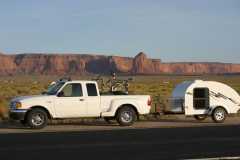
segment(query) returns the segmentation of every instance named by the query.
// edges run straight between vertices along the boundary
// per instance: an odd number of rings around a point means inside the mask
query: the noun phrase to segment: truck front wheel
[[[131,107],[127,106],[123,106],[125,107],[122,107],[118,110],[116,118],[117,122],[122,126],[129,126],[133,124],[137,117],[135,110]]]
[[[47,113],[44,110],[40,109],[34,109],[30,111],[29,111],[28,115],[27,113],[26,121],[29,127],[30,126],[32,128],[36,129],[40,129],[45,127],[47,125],[48,119]]]

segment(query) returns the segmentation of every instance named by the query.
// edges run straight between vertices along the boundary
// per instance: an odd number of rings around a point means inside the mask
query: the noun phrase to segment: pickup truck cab
[[[139,115],[149,114],[151,106],[151,97],[148,95],[100,95],[98,87],[97,82],[93,81],[70,81],[60,81],[55,84],[49,88],[47,92],[43,93],[42,95],[32,96],[18,97],[11,100],[10,105],[10,119],[20,120],[20,122],[33,128],[42,128],[46,126],[49,119],[82,118],[86,117],[99,118],[104,118],[108,120],[116,119],[119,124],[125,126],[132,125]]]

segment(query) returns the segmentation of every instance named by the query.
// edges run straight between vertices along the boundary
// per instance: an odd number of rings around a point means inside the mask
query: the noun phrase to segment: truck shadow
[[[119,126],[117,122],[110,122],[110,123],[103,121],[83,121],[85,120],[77,121],[69,121],[63,120],[65,121],[57,120],[53,120],[55,121],[50,121],[48,125],[51,126],[67,126],[65,125],[74,126],[76,125],[81,126],[97,126],[110,127]],[[24,125],[17,121],[9,121],[3,120],[5,121],[0,121],[0,130],[3,129],[31,129],[31,128],[25,125]]]
[[[0,129],[26,129],[26,126],[25,126],[20,123],[14,121],[10,121],[4,120],[5,121],[1,121],[0,124]]]
[[[83,126],[88,127],[86,126],[107,127],[111,128],[114,127],[119,127],[119,124],[115,121],[107,122],[103,120],[88,120],[82,119],[80,120],[54,120],[49,122],[49,125],[52,126]],[[213,124],[212,120],[209,118],[203,121],[198,121],[194,119],[159,119],[155,118],[157,119],[146,119],[137,121],[136,125],[141,125],[138,123],[146,123],[150,122],[155,123],[173,123],[176,125],[180,125],[185,123],[188,124],[190,123],[195,124]],[[0,121],[0,129],[30,129],[30,128],[21,124],[20,122],[16,121],[11,121],[3,120],[5,121]],[[143,128],[144,126],[148,127],[147,124],[143,124]]]
[[[109,126],[110,127],[115,126],[119,126],[117,122],[115,121],[107,122],[100,120],[91,120],[93,121],[89,120],[71,121],[72,120],[68,121],[65,121],[58,120],[50,122],[50,125],[75,125],[90,126],[107,126],[105,127]]]

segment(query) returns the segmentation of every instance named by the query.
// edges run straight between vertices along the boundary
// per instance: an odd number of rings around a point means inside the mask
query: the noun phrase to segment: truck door
[[[86,96],[87,108],[87,113],[88,117],[99,117],[101,112],[100,103],[100,96],[98,92],[97,87],[95,83],[86,83],[87,97]]]
[[[78,117],[82,117],[86,116],[87,112],[87,104],[84,97],[83,98],[82,85],[79,83],[69,83],[64,86],[64,87],[58,94],[56,97],[55,102],[55,109],[57,117],[64,118]]]

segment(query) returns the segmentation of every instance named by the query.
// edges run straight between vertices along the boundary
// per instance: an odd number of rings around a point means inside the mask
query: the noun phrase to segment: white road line
[[[235,156],[233,157],[223,157],[209,158],[204,158],[190,159],[184,159],[187,160],[240,160],[240,156]]]

